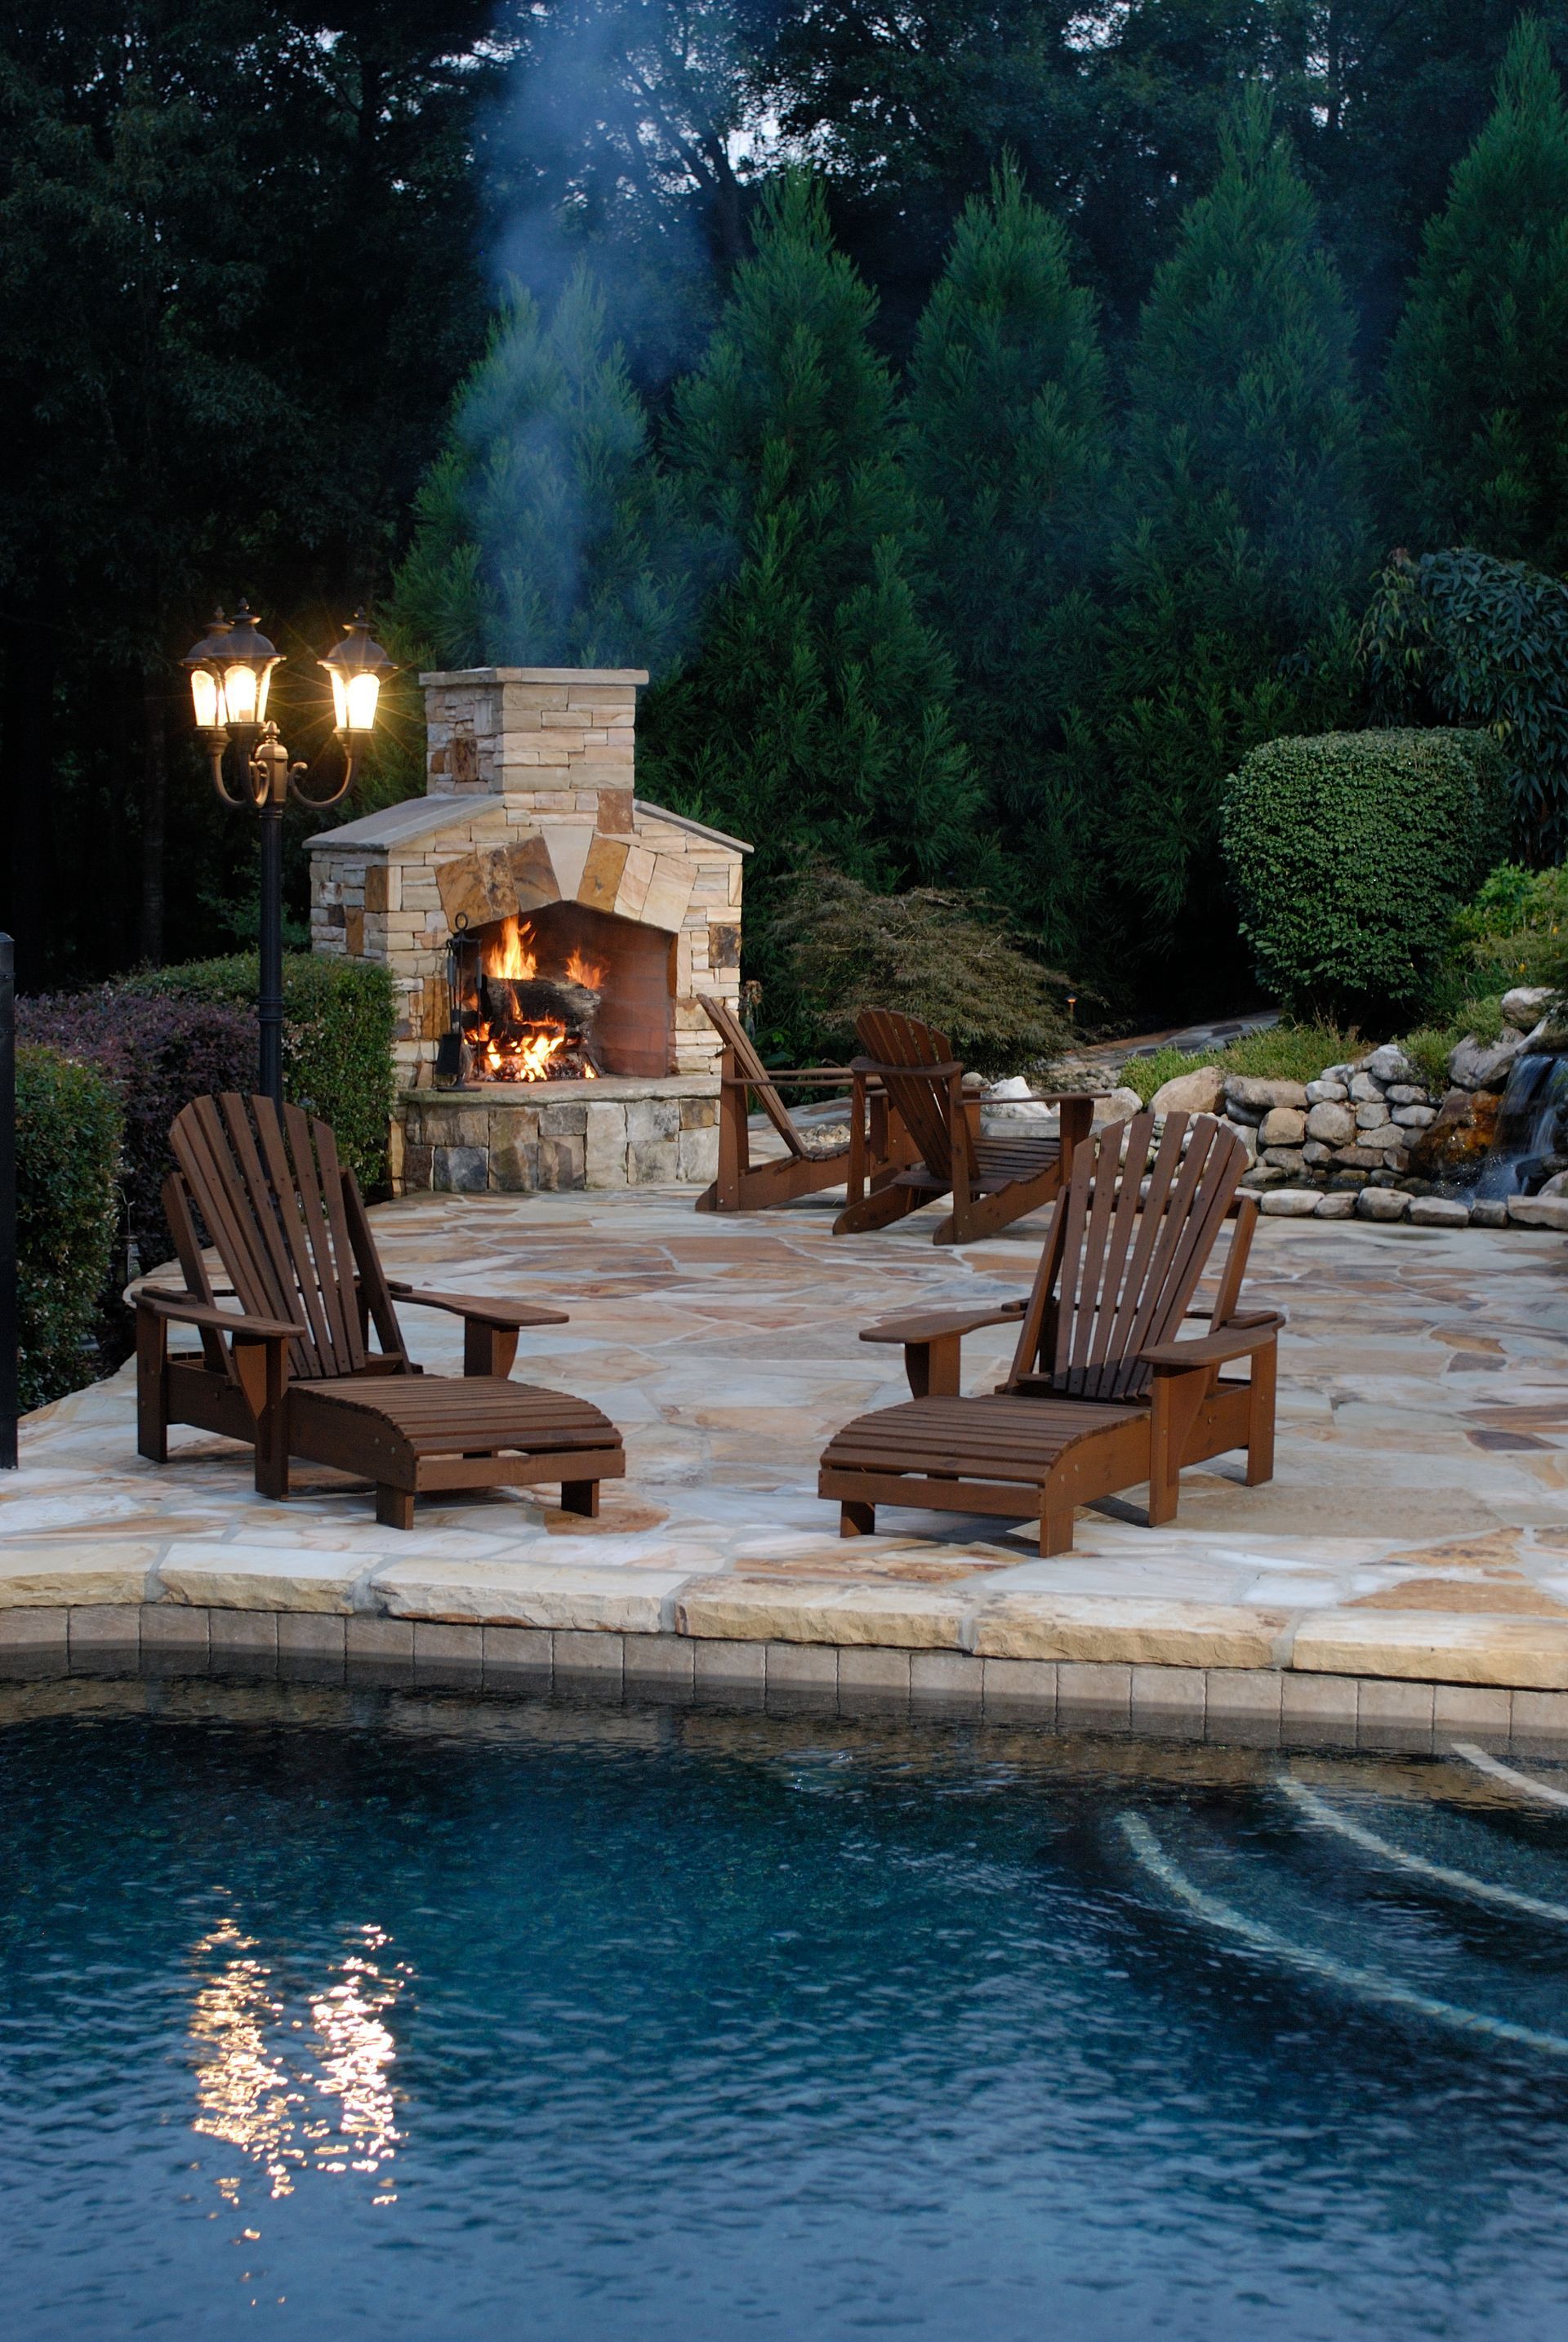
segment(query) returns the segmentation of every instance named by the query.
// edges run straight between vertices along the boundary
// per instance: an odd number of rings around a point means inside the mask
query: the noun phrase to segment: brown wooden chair
[[[840,1503],[843,1535],[872,1533],[878,1503],[1038,1520],[1041,1554],[1070,1551],[1075,1506],[1147,1482],[1151,1526],[1175,1517],[1180,1469],[1238,1446],[1246,1447],[1248,1486],[1272,1477],[1278,1316],[1236,1309],[1258,1206],[1242,1197],[1216,1296],[1205,1336],[1174,1340],[1247,1163],[1241,1143],[1212,1116],[1169,1116],[1142,1206],[1139,1188],[1153,1137],[1152,1115],[1113,1125],[1075,1152],[1069,1186],[1057,1204],[1030,1298],[989,1308],[915,1313],[866,1328],[862,1340],[903,1344],[913,1401],[862,1416],[836,1434],[823,1455],[818,1493]],[[960,1396],[960,1344],[968,1330],[1022,1319],[1012,1371],[992,1396]],[[1221,1378],[1222,1366],[1249,1358],[1250,1380]]]
[[[179,1170],[164,1183],[164,1202],[186,1290],[143,1287],[137,1296],[138,1450],[155,1462],[166,1461],[168,1425],[188,1423],[255,1445],[256,1489],[273,1498],[287,1496],[291,1457],[335,1466],[375,1483],[377,1518],[386,1526],[410,1529],[415,1494],[559,1481],[565,1510],[595,1516],[601,1480],[625,1473],[620,1432],[595,1406],[544,1387],[508,1380],[520,1327],[567,1323],[564,1312],[526,1304],[416,1289],[386,1279],[353,1171],[340,1163],[332,1127],[289,1105],[281,1116],[267,1097],[228,1095],[195,1100],[175,1119],[170,1138]],[[393,1299],[459,1316],[464,1322],[464,1376],[427,1376],[408,1356]],[[197,1215],[226,1272],[238,1313],[220,1307],[202,1256]],[[202,1357],[169,1355],[170,1322],[199,1330]]]
[[[879,1084],[859,1084],[848,1067],[821,1067],[779,1070],[765,1066],[739,1018],[726,1003],[701,996],[703,1006],[722,1042],[718,1176],[696,1200],[700,1211],[735,1212],[765,1208],[845,1183],[854,1176],[875,1193],[901,1166],[914,1160],[914,1149],[901,1127],[890,1118],[886,1095]],[[850,1140],[822,1143],[799,1128],[780,1097],[779,1084],[817,1087],[841,1086],[855,1093],[844,1114],[853,1116]],[[788,1151],[784,1157],[754,1164],[750,1153],[748,1099],[752,1094]]]
[[[849,1177],[847,1204],[834,1224],[835,1235],[878,1229],[950,1192],[954,1206],[933,1233],[936,1244],[964,1242],[993,1234],[1054,1199],[1060,1191],[1077,1146],[1091,1131],[1094,1100],[1086,1092],[1042,1094],[1060,1113],[1060,1137],[984,1138],[963,1096],[964,1068],[946,1036],[909,1016],[881,1010],[863,1012],[856,1027],[864,1055],[851,1062],[858,1078],[884,1086],[894,1114],[908,1131],[921,1159],[874,1184]]]

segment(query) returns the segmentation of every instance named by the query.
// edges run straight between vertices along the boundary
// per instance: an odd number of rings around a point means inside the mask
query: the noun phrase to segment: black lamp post
[[[271,675],[282,659],[244,602],[232,623],[218,611],[207,634],[183,660],[190,674],[195,724],[203,736],[217,796],[231,807],[253,804],[261,819],[261,891],[259,951],[259,1088],[282,1108],[282,816],[289,796],[320,810],[338,801],[353,784],[359,755],[374,729],[380,684],[395,665],[371,636],[363,608],[345,626],[345,638],[321,661],[333,685],[336,735],[346,749],[345,769],[338,786],[325,796],[311,796],[299,785],[308,765],[291,761],[266,709]],[[225,757],[232,742],[237,750],[243,794],[231,789],[225,776]]]

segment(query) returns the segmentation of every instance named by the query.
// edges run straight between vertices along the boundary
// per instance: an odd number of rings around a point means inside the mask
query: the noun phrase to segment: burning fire
[[[483,1024],[472,1034],[483,1078],[503,1082],[538,1083],[562,1077],[598,1078],[577,1034],[558,1019],[542,1016],[514,1023],[509,1015],[504,1024]],[[540,942],[530,921],[514,915],[497,923],[483,938],[484,976],[499,983],[533,984],[539,978]],[[565,963],[564,978],[596,994],[603,986],[608,970],[574,946]]]
[[[537,956],[534,948],[534,937],[531,924],[514,916],[500,922],[499,936],[493,940],[487,936],[484,945],[484,974],[499,978],[518,981],[531,981],[537,973]]]
[[[602,988],[607,970],[603,965],[585,958],[579,948],[574,947],[567,959],[565,972],[568,979],[596,992]]]

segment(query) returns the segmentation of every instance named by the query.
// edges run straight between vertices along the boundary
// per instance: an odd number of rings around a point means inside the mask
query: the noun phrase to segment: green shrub
[[[392,1045],[396,1016],[390,973],[382,964],[333,956],[290,953],[284,960],[284,1068],[286,1096],[333,1124],[343,1153],[368,1193],[385,1186],[388,1129],[394,1097]],[[126,980],[124,989],[134,993],[243,1005],[254,1011],[259,980],[255,956],[236,955],[147,972]]]
[[[110,1264],[117,1212],[116,1186],[123,1126],[114,1086],[97,1070],[46,1047],[21,1045],[16,1053],[16,1170],[20,1403],[24,1410],[38,1407],[92,1379],[92,1341]]]
[[[1117,1078],[1135,1090],[1145,1106],[1163,1083],[1207,1066],[1217,1066],[1223,1074],[1304,1083],[1316,1078],[1329,1065],[1350,1061],[1361,1055],[1368,1045],[1354,1029],[1345,1030],[1323,1021],[1293,1022],[1286,1019],[1273,1026],[1243,1035],[1223,1048],[1189,1054],[1170,1046],[1127,1061]]]
[[[1385,1020],[1390,1011],[1420,1004],[1449,940],[1453,913],[1488,868],[1504,827],[1503,754],[1490,736],[1475,732],[1387,730],[1273,740],[1251,752],[1228,785],[1223,830],[1223,850],[1261,980],[1283,1001],[1302,1007]]]
[[[921,888],[897,895],[882,895],[826,864],[815,864],[797,876],[786,888],[765,938],[786,968],[814,1028],[837,1043],[853,1042],[855,1016],[868,1006],[895,1010],[926,1021],[946,1035],[964,1059],[984,1074],[1008,1071],[1062,1051],[1071,1037],[1061,997],[1070,980],[1029,956],[1005,915],[980,895]]]
[[[1453,928],[1456,957],[1469,985],[1501,993],[1515,985],[1549,985],[1560,991],[1568,986],[1568,866],[1533,872],[1516,864],[1503,864],[1491,872],[1472,902],[1456,914]]]

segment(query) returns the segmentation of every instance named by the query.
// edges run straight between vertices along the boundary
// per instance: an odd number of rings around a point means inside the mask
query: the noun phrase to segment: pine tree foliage
[[[529,293],[514,288],[457,400],[448,442],[418,495],[414,541],[394,585],[391,618],[403,643],[443,665],[519,664],[668,666],[685,639],[699,596],[703,563],[674,485],[652,454],[647,418],[617,346],[608,344],[604,303],[588,273],[579,269],[564,291],[547,325]]]
[[[1453,175],[1447,206],[1428,226],[1423,259],[1390,355],[1383,466],[1395,530],[1426,550],[1464,542],[1490,554],[1557,570],[1568,563],[1568,111],[1542,26],[1527,16],[1517,25],[1499,77],[1496,110]]]
[[[1234,928],[1222,890],[1216,842],[1223,781],[1249,747],[1281,733],[1322,728],[1341,716],[1353,686],[1348,598],[1363,586],[1367,552],[1357,409],[1352,387],[1352,323],[1333,264],[1318,245],[1313,202],[1260,95],[1251,93],[1231,118],[1213,191],[1189,207],[1176,250],[1157,274],[1143,315],[1131,374],[1128,436],[1121,470],[1107,644],[1100,687],[1078,719],[1079,740],[1099,769],[1116,884],[1124,891],[1124,948],[1144,962],[1174,962],[1199,939],[1213,978],[1224,978],[1213,938]]]
[[[1099,553],[1110,457],[1105,411],[1105,372],[1092,295],[1073,285],[1064,229],[1027,195],[1011,161],[994,176],[989,198],[968,203],[916,335],[905,413],[905,466],[917,507],[924,608],[954,653],[960,680],[955,712],[985,786],[999,841],[1013,870],[1011,889],[1055,953],[1074,948],[1083,906],[1083,816],[1062,751],[1064,714],[1088,686],[1097,626],[1090,585]]]
[[[761,204],[754,256],[741,266],[703,365],[678,390],[671,435],[671,458],[701,517],[726,532],[734,548],[733,572],[712,605],[695,664],[650,701],[644,730],[650,785],[667,801],[703,814],[757,845],[753,877],[764,881],[817,851],[864,876],[894,879],[950,873],[974,857],[978,796],[950,716],[951,663],[917,611],[909,575],[913,509],[898,463],[892,382],[870,339],[874,300],[834,244],[822,193],[804,174],[785,174]]]

